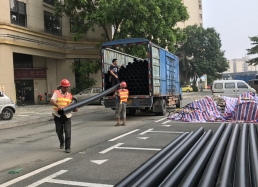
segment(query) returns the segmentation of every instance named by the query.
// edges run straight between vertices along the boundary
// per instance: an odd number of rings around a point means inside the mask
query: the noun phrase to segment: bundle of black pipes
[[[118,73],[119,79],[120,82],[125,81],[127,84],[127,88],[129,91],[131,96],[132,95],[147,95],[149,94],[148,73],[148,61],[144,60],[140,60],[134,59],[134,61],[133,62],[129,62],[126,66],[122,66]],[[110,72],[109,72],[105,74],[106,80],[105,82],[107,83],[105,89],[107,89],[111,87],[111,85],[108,81],[110,74]]]
[[[224,123],[219,126],[214,135],[211,130],[204,132],[204,128],[200,128],[196,131],[183,134],[169,144],[159,152],[117,184],[116,183],[115,187],[186,187],[251,187],[258,187],[258,138],[257,127],[253,124],[245,124],[241,125],[237,124],[228,124]]]

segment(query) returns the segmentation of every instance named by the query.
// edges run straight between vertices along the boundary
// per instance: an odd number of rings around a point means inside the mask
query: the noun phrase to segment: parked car
[[[182,92],[192,92],[193,90],[194,89],[190,86],[192,85],[184,85],[182,88]]]
[[[217,80],[219,81],[214,81],[212,88],[212,94],[215,95],[220,95],[229,97],[233,97],[237,98],[240,95],[246,92],[251,92],[256,94],[256,90],[250,87],[245,81],[239,80]]]
[[[91,97],[98,94],[102,92],[102,88],[96,87],[92,87],[94,88],[89,88],[82,91],[75,95],[73,95],[73,99],[72,103],[76,103]],[[89,104],[99,104],[104,105],[104,101],[102,97],[101,99],[96,100]]]
[[[248,83],[252,88],[256,90],[257,93],[258,91],[258,79],[252,79],[254,80],[249,80]]]
[[[16,105],[15,104],[12,100],[13,99],[11,99],[2,92],[0,90],[0,115],[1,119],[6,120],[11,120],[13,116],[13,115],[15,112]]]

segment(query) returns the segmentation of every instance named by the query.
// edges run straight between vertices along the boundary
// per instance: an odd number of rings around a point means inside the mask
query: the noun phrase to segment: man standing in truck
[[[126,105],[129,94],[129,92],[126,88],[127,86],[126,82],[122,82],[120,85],[120,89],[116,92],[116,102],[117,100],[116,107],[116,112],[117,124],[114,126],[120,126],[120,117],[124,118],[123,119],[123,123],[122,126],[126,126]]]
[[[112,65],[110,67],[111,81],[110,79],[112,87],[118,84],[119,82],[118,72],[120,68],[117,64],[117,59],[113,59],[112,61]],[[115,97],[115,92],[114,95]]]

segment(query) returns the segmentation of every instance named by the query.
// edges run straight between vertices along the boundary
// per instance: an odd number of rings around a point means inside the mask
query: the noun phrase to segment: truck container
[[[119,71],[119,80],[127,82],[127,87],[129,91],[129,96],[127,104],[127,111],[130,115],[134,115],[137,110],[144,112],[150,110],[157,115],[165,115],[166,113],[167,106],[175,105],[177,108],[181,108],[182,92],[180,87],[179,72],[179,61],[178,57],[157,45],[146,39],[138,38],[131,38],[129,39],[122,39],[108,42],[103,44],[101,53],[102,59],[102,83],[103,91],[111,87],[109,67],[112,63],[112,59],[118,59],[118,66],[124,65]],[[121,52],[120,48],[127,46],[132,46],[135,45],[145,45],[147,50],[146,58],[143,59]],[[105,107],[114,109],[116,106],[116,98],[111,94],[104,97],[105,102]]]

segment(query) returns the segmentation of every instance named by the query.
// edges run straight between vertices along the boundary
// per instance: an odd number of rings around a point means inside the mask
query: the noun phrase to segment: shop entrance
[[[28,104],[34,104],[34,84],[33,80],[15,80],[16,92],[16,98],[19,98],[21,96],[25,98],[25,103]]]

